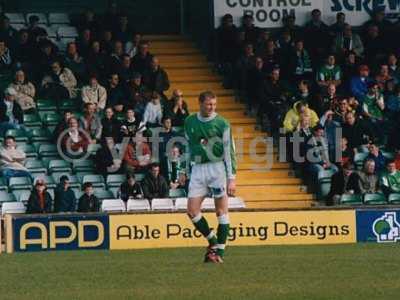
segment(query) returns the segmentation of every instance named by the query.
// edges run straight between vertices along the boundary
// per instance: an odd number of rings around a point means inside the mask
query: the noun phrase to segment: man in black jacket
[[[100,204],[99,200],[94,194],[93,187],[92,183],[88,182],[84,184],[83,188],[84,194],[80,197],[78,205],[78,212],[86,213],[89,212],[98,212],[100,208]]]
[[[3,136],[8,129],[19,129],[23,123],[23,112],[19,104],[15,101],[17,93],[16,89],[9,87],[4,92],[4,97],[2,101],[0,101],[0,135]]]
[[[354,164],[348,162],[343,165],[343,169],[333,175],[331,181],[331,188],[327,198],[327,205],[334,205],[339,204],[340,199],[341,195],[354,193],[357,188],[357,174],[353,172],[354,170]]]
[[[142,189],[139,182],[136,182],[135,179],[134,175],[128,173],[127,176],[127,180],[121,184],[120,189],[120,197],[124,202],[128,202],[129,198],[137,199],[141,199],[143,198],[143,194]]]
[[[373,139],[374,137],[370,131],[362,122],[362,120],[357,120],[353,112],[347,112],[345,116],[345,122],[343,125],[342,134],[348,141],[348,146],[355,151],[361,146],[367,144],[369,140]]]
[[[157,57],[153,56],[150,64],[150,68],[144,72],[143,79],[145,85],[149,88],[151,92],[156,92],[162,96],[164,100],[168,100],[164,93],[170,88],[170,84],[167,72],[160,66],[159,61]]]
[[[52,208],[52,200],[51,196],[47,191],[46,182],[42,179],[37,179],[34,187],[32,191],[28,200],[27,209],[27,213],[30,214],[41,214],[50,213]]]
[[[60,177],[60,182],[57,186],[55,190],[54,208],[54,212],[56,213],[65,212],[74,212],[76,209],[76,197],[74,192],[70,187],[69,179],[68,176],[64,175]]]
[[[151,164],[150,169],[148,173],[142,182],[143,193],[145,198],[151,200],[155,198],[166,198],[169,194],[169,190],[168,185],[166,180],[160,173],[160,164],[156,163]]]

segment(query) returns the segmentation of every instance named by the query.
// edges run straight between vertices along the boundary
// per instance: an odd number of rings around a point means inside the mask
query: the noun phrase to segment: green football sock
[[[223,215],[218,217],[219,227],[218,225],[217,234],[217,239],[218,243],[217,244],[217,254],[222,257],[224,256],[226,242],[229,234],[229,228],[230,228],[228,215]]]
[[[208,241],[210,246],[213,246],[217,244],[217,238],[213,231],[210,229],[207,220],[200,214],[193,218],[192,217],[192,221],[195,227]]]

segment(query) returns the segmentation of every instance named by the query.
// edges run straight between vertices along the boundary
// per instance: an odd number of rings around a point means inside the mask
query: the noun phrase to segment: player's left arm
[[[224,160],[226,167],[228,182],[227,190],[228,194],[229,195],[233,196],[235,194],[236,186],[236,162],[235,147],[233,138],[231,130],[231,128],[228,124],[223,133]]]

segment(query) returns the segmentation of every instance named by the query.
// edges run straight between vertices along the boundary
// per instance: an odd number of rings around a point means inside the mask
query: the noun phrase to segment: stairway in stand
[[[188,104],[190,112],[198,111],[198,96],[201,91],[211,90],[218,95],[217,112],[228,119],[231,123],[236,145],[238,165],[237,184],[237,195],[244,199],[248,208],[303,208],[312,206],[315,198],[312,194],[308,193],[301,179],[295,177],[290,164],[279,162],[277,156],[277,150],[273,149],[271,153],[272,161],[272,168],[267,168],[271,163],[265,160],[260,163],[253,160],[250,155],[251,151],[261,157],[267,155],[267,146],[261,142],[266,134],[255,129],[255,119],[244,115],[244,105],[235,101],[233,90],[227,90],[222,87],[222,77],[212,72],[212,64],[207,61],[205,57],[187,37],[176,35],[152,35],[144,37],[150,42],[151,52],[159,57],[161,66],[167,71],[171,82],[171,87],[167,94],[170,95],[173,89],[181,89]],[[255,145],[251,141],[257,138],[260,142]],[[249,147],[254,146],[253,151]]]

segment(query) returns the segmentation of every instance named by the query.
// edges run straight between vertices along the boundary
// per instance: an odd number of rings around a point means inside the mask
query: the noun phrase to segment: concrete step
[[[203,68],[192,68],[190,69],[180,68],[166,69],[167,72],[170,77],[177,76],[187,76],[187,78],[189,78],[197,76],[204,76],[215,75],[210,69],[206,67],[201,67]]]
[[[182,90],[203,90],[201,91],[210,90],[218,90],[223,88],[220,82],[208,82],[210,83],[202,82],[187,82],[183,83],[171,83],[171,88],[174,88],[176,84],[176,88],[178,88]]]
[[[258,201],[262,202],[263,201],[303,201],[307,200],[311,201],[314,200],[314,196],[312,194],[302,193],[290,194],[284,193],[286,194],[278,193],[271,193],[263,192],[265,193],[257,192],[246,192],[242,194],[238,192],[239,193],[235,193],[240,197],[241,197],[247,201],[251,201],[255,202]]]
[[[181,83],[196,82],[201,82],[205,83],[210,82],[221,82],[221,79],[219,75],[212,74],[208,75],[170,75],[169,73],[169,78],[172,85],[176,85]]]
[[[237,173],[237,177],[236,175],[237,180],[245,180],[253,178],[265,179],[270,178],[289,178],[294,177],[294,175],[293,171],[283,170],[278,169],[275,169],[271,170],[262,171],[244,170]]]
[[[181,89],[186,96],[199,97],[200,93],[206,91],[203,89],[183,89],[178,86],[176,86],[176,88]],[[232,96],[234,95],[234,91],[232,90],[220,88],[218,89],[214,89],[213,92],[218,96],[216,97],[225,96]],[[171,92],[174,89],[170,89]]]
[[[301,179],[293,177],[293,178],[288,177],[284,178],[257,178],[253,177],[247,178],[240,178],[240,180],[237,180],[237,186],[260,185],[301,185],[302,183]]]
[[[203,55],[197,54],[192,54],[188,55],[184,54],[178,55],[173,54],[169,55],[165,54],[156,54],[159,59],[161,66],[165,63],[170,63],[175,62],[179,63],[194,62],[199,63],[197,64],[207,63],[207,61]]]
[[[238,194],[245,195],[250,195],[258,193],[260,191],[267,192],[270,194],[302,194],[306,193],[307,189],[306,186],[298,185],[271,185],[267,186],[243,186],[237,187],[236,192]]]
[[[274,209],[295,208],[308,208],[312,207],[314,202],[312,201],[304,201],[300,200],[298,201],[267,201],[257,202],[249,201],[245,201],[246,207],[246,208],[255,209]]]
[[[251,163],[247,162],[238,162],[237,165],[237,169],[240,170],[251,170],[256,169],[254,170],[260,169],[264,169],[268,167],[265,163],[259,163],[255,162]],[[278,169],[291,170],[291,165],[288,163],[273,162],[271,168],[274,169]]]
[[[161,64],[162,67],[168,70],[171,69],[180,69],[184,68],[191,69],[199,69],[206,68],[208,69],[212,67],[212,64],[210,63],[203,63],[193,62],[189,61],[191,62],[165,62]]]

